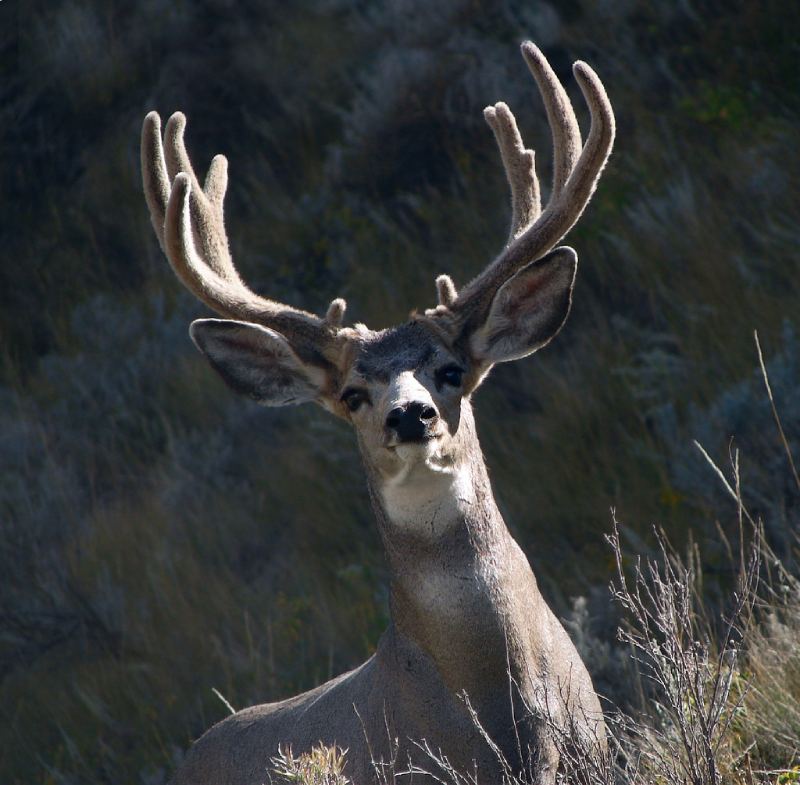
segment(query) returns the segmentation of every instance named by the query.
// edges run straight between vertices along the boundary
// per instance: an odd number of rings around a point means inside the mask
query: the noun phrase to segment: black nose
[[[419,402],[414,402],[395,408],[389,412],[386,421],[387,428],[395,431],[399,440],[403,442],[421,442],[425,440],[430,426],[434,424],[438,417],[437,411],[433,406]]]

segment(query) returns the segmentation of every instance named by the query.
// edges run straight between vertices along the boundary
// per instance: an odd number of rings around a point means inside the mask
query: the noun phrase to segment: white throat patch
[[[474,487],[469,471],[463,467],[445,466],[438,463],[435,452],[423,461],[409,462],[398,475],[384,482],[380,492],[385,512],[392,524],[400,528],[423,534],[428,532],[433,539],[463,521],[467,510],[475,501]]]

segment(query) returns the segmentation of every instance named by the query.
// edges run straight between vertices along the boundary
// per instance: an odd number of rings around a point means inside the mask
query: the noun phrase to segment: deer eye
[[[360,408],[363,403],[369,403],[369,398],[368,394],[365,390],[353,388],[350,388],[342,394],[341,399],[351,412],[355,412]]]
[[[462,383],[462,378],[465,370],[455,365],[449,365],[439,369],[436,373],[437,381],[439,385],[444,384],[454,387],[460,387]]]

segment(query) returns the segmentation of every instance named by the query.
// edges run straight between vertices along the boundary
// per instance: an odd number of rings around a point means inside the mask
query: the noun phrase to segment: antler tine
[[[329,305],[324,320],[327,325],[332,328],[340,328],[343,323],[344,316],[346,309],[346,301],[342,298],[334,298]]]
[[[166,252],[164,241],[164,223],[171,182],[181,172],[185,172],[193,183],[191,204],[193,231],[196,244],[202,249],[202,255],[209,267],[221,276],[241,283],[229,253],[223,217],[223,201],[227,183],[227,161],[224,156],[215,156],[209,169],[205,189],[201,189],[185,148],[184,135],[186,120],[182,113],[174,113],[167,122],[165,133],[166,149],[162,142],[160,118],[156,112],[150,112],[143,123],[141,156],[145,195],[150,210],[152,222],[161,247]]]
[[[188,173],[180,172],[175,177],[168,200],[163,230],[164,251],[177,277],[195,296],[221,315],[231,317],[244,315],[251,316],[256,302],[242,302],[240,287],[221,277],[198,253],[193,233],[190,198],[193,188],[192,179]]]
[[[572,104],[563,86],[539,48],[531,42],[524,42],[521,47],[523,57],[536,81],[544,103],[552,135],[554,161],[551,200],[559,196],[579,157],[582,146],[581,134]]]
[[[180,172],[187,174],[192,185],[190,201],[193,235],[202,257],[210,268],[223,278],[241,284],[230,254],[223,216],[223,203],[227,185],[227,159],[221,155],[214,156],[207,174],[205,188],[201,188],[187,152],[184,139],[187,118],[180,112],[175,112],[167,122],[164,135],[164,156],[168,176],[172,182]]]
[[[347,305],[339,297],[331,303],[324,319],[310,313],[257,295],[243,283],[236,270],[229,252],[223,217],[223,201],[227,186],[227,161],[222,155],[214,158],[202,189],[194,172],[184,144],[185,117],[179,112],[170,117],[165,130],[165,145],[161,141],[160,117],[152,111],[145,119],[142,134],[142,164],[145,195],[157,237],[176,275],[195,296],[221,315],[250,321],[274,328],[297,339],[300,353],[308,354],[319,348],[325,355],[329,347],[336,351],[337,335]]]
[[[143,124],[140,150],[144,192],[154,230],[160,246],[165,253],[164,238],[164,224],[167,204],[170,192],[170,181],[167,171],[161,136],[161,123],[159,115],[154,111],[147,114]]]
[[[450,308],[451,316],[458,316],[457,323],[463,323],[489,303],[500,286],[524,266],[540,258],[552,249],[575,224],[589,201],[612,148],[615,132],[613,111],[601,81],[587,64],[579,61],[574,64],[573,72],[590,110],[591,124],[589,135],[579,154],[581,140],[574,113],[563,88],[540,52],[531,42],[522,44],[522,53],[535,76],[546,106],[554,140],[555,170],[553,193],[544,211],[509,243],[504,250],[487,268],[462,290]],[[501,151],[514,147],[516,160],[520,159],[521,139],[517,142],[518,132],[509,110],[507,118],[495,105],[494,124],[503,124]],[[511,230],[516,226],[516,217]]]
[[[539,217],[541,211],[539,182],[535,170],[535,152],[525,148],[513,114],[505,103],[501,102],[484,109],[484,118],[494,132],[512,195],[512,218],[509,239],[509,244],[533,222]]]
[[[439,305],[448,308],[454,304],[457,298],[457,293],[455,285],[450,276],[443,274],[436,278],[436,285]]]

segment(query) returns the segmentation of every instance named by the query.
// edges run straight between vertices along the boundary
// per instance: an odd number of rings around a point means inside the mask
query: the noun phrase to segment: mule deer
[[[459,769],[478,772],[484,781],[500,776],[499,751],[516,771],[529,766],[535,782],[553,782],[558,759],[552,736],[553,720],[603,744],[602,713],[589,676],[573,644],[542,597],[526,557],[511,536],[497,508],[478,441],[470,398],[495,363],[520,359],[543,347],[558,333],[570,309],[578,258],[570,247],[553,248],[576,222],[591,196],[614,142],[614,115],[600,80],[586,63],[576,62],[573,71],[591,112],[591,128],[585,145],[567,94],[539,49],[526,41],[521,52],[542,94],[553,136],[554,178],[549,202],[542,211],[533,151],[524,148],[512,111],[503,102],[487,108],[484,114],[496,137],[513,199],[510,238],[500,255],[459,292],[446,274],[437,277],[438,305],[393,328],[374,331],[363,325],[343,326],[345,301],[334,298],[323,317],[254,294],[241,280],[230,257],[223,219],[223,201],[227,184],[227,159],[216,155],[201,188],[184,146],[185,117],[178,112],[168,120],[162,141],[159,115],[152,111],[144,121],[142,143],[144,189],[157,237],[177,276],[192,293],[225,318],[195,320],[190,329],[191,338],[230,387],[269,407],[314,401],[354,426],[389,567],[391,621],[375,652],[363,665],[295,698],[241,710],[213,727],[193,746],[173,782],[191,785],[253,785],[264,781],[279,744],[291,744],[296,754],[320,743],[348,748],[347,774],[356,784],[375,780],[370,758],[388,754],[387,727],[399,737],[401,761],[423,755],[411,740],[424,740]],[[477,728],[472,708],[486,734]]]

